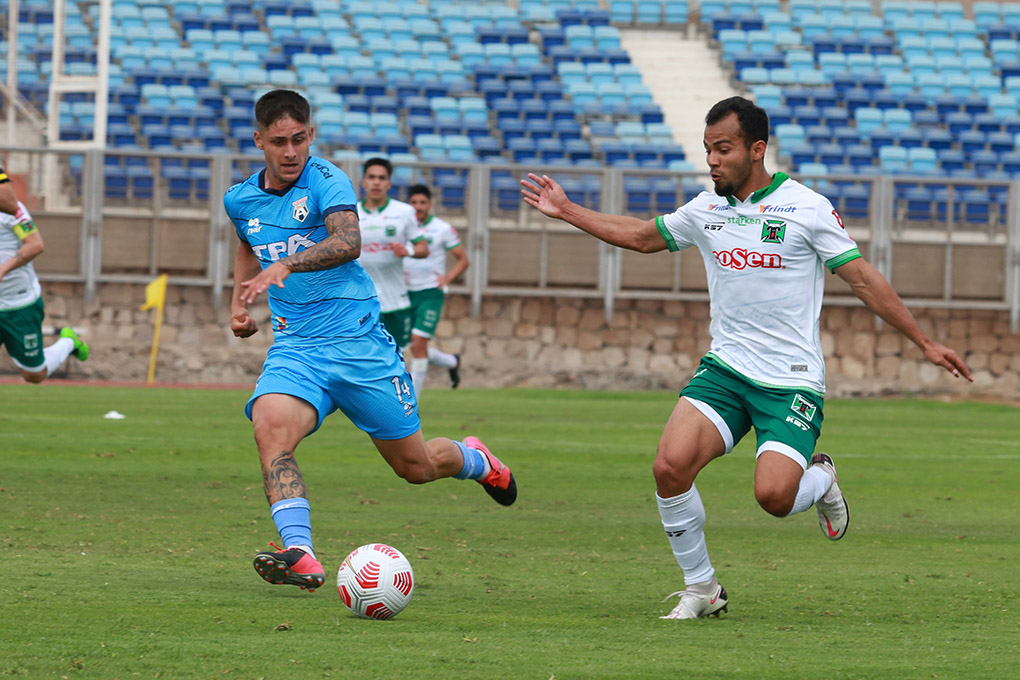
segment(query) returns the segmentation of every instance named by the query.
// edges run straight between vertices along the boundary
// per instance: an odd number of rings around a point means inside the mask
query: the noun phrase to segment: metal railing
[[[29,205],[43,231],[48,251],[36,266],[41,279],[81,282],[90,301],[101,283],[146,283],[158,273],[168,273],[171,284],[209,287],[214,304],[223,304],[223,292],[231,288],[236,235],[221,206],[225,189],[264,166],[262,156],[200,153],[156,153],[113,149],[76,151],[21,147],[0,148],[9,174],[26,183]],[[609,320],[621,299],[708,300],[703,263],[694,249],[677,254],[637,255],[602,243],[561,222],[550,220],[520,201],[518,180],[536,167],[529,165],[431,162],[399,165],[395,171],[395,185],[423,182],[433,187],[436,212],[460,229],[473,264],[454,292],[469,294],[475,314],[486,296],[564,296],[602,299]],[[831,198],[863,252],[912,306],[1009,310],[1013,333],[1020,322],[1020,182],[883,175],[799,178]],[[709,182],[702,174],[640,168],[584,168],[573,166],[538,169],[562,182],[573,199],[606,212],[647,217],[672,211]],[[858,304],[845,285],[834,277],[825,304]],[[358,184],[360,162],[347,159],[334,161]],[[989,192],[989,207],[969,202],[975,190]],[[926,201],[914,195],[927,187],[939,193]]]

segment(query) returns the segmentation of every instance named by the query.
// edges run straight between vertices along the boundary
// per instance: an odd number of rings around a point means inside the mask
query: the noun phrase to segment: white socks
[[[428,358],[418,358],[412,357],[410,364],[410,372],[414,388],[416,399],[420,399],[420,396],[427,373],[429,360]]]
[[[457,367],[457,361],[455,355],[446,353],[430,346],[428,349],[428,360],[429,362],[443,367],[448,369]]]
[[[674,497],[664,499],[655,494],[663,526],[675,557],[684,574],[684,579],[687,586],[713,581],[715,572],[710,562],[704,535],[705,511],[696,487],[692,485],[689,491]]]
[[[75,348],[74,340],[70,338],[61,338],[49,346],[44,348],[44,362],[47,372],[47,376],[52,376],[59,368]]]
[[[833,481],[831,477],[822,466],[815,465],[808,468],[801,477],[799,488],[792,508],[787,516],[802,512],[813,506],[829,489]]]

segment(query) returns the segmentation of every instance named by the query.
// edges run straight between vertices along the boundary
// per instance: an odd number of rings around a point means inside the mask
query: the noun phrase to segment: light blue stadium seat
[[[768,109],[782,104],[782,90],[777,86],[767,84],[752,86],[752,91],[753,97],[756,103],[763,108]]]
[[[994,115],[1000,118],[1016,115],[1020,108],[1020,104],[1017,98],[1011,94],[1001,93],[989,94],[988,101],[989,111]]]
[[[988,97],[995,95],[1002,94],[1002,84],[1000,79],[997,75],[987,74],[979,75],[967,74],[967,77],[971,79],[973,91],[980,96]]]
[[[852,73],[857,74],[869,74],[875,72],[876,68],[875,59],[874,55],[866,53],[861,53],[857,54],[851,54],[847,55],[847,70]]]
[[[806,141],[806,133],[804,127],[798,124],[790,123],[785,123],[776,126],[775,132],[775,136],[780,146],[780,153],[784,147],[793,144],[799,144]]]
[[[600,49],[615,49],[620,47],[620,36],[619,31],[616,27],[610,26],[596,26],[593,31],[594,45]]]
[[[668,124],[662,123],[648,123],[646,126],[646,132],[651,142],[665,142],[672,143],[673,139],[673,133],[672,129]]]
[[[893,172],[908,170],[908,151],[905,147],[891,146],[884,146],[879,148],[879,164],[883,170]]]
[[[884,124],[884,116],[881,109],[870,107],[858,107],[854,113],[854,118],[858,129],[862,134],[866,134],[874,130],[882,128]]]
[[[564,31],[568,46],[580,49],[580,48],[595,47],[595,38],[592,27],[585,25],[572,25],[566,27]]]
[[[891,132],[902,132],[911,128],[913,124],[911,113],[905,109],[885,109],[883,113],[884,126]]]
[[[629,104],[633,107],[637,107],[653,103],[653,99],[651,91],[649,87],[641,83],[627,83],[622,85],[624,93]]]
[[[817,59],[819,68],[825,73],[832,74],[844,72],[848,70],[847,59],[848,56],[840,52],[824,52],[819,54]]]
[[[915,80],[917,87],[921,94],[930,97],[940,96],[946,92],[946,84],[942,76],[934,72],[930,73],[925,72],[917,74]]]
[[[815,70],[815,59],[812,53],[805,51],[787,51],[785,54],[786,63],[787,67],[797,70]]]
[[[970,76],[960,73],[958,74],[952,73],[945,76],[945,84],[946,90],[949,94],[957,96],[966,96],[970,94],[974,91],[974,84]]]
[[[740,70],[739,78],[743,82],[752,85],[763,84],[771,83],[771,76],[768,68],[757,67],[746,67]]]
[[[915,90],[915,83],[914,76],[910,73],[903,70],[884,73],[885,87],[895,94],[899,95],[912,94]]]

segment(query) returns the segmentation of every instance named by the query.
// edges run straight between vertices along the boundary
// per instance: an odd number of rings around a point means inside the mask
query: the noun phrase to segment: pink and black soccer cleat
[[[508,467],[492,454],[481,440],[476,437],[470,436],[463,440],[464,445],[482,452],[486,456],[491,468],[490,473],[483,479],[477,480],[488,494],[498,503],[505,506],[513,505],[517,497],[517,491],[514,477]]]
[[[296,585],[311,592],[323,585],[325,581],[325,574],[322,564],[310,554],[298,548],[292,548],[273,552],[258,552],[254,558],[253,565],[258,574],[267,582],[273,584],[285,584]],[[269,543],[275,548],[275,544]]]

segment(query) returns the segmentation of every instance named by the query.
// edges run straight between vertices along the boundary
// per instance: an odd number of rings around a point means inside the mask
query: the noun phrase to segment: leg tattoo
[[[263,476],[265,495],[270,505],[284,499],[301,497],[306,499],[307,495],[305,483],[292,452],[282,451],[267,466],[263,465]]]

